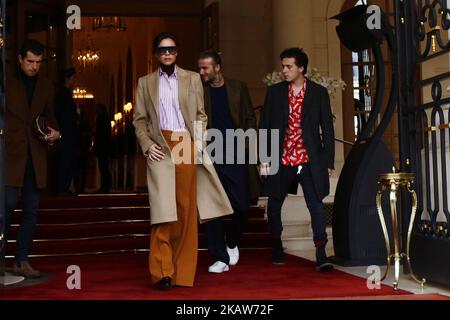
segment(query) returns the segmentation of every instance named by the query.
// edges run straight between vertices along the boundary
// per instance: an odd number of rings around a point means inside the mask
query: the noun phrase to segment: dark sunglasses
[[[175,46],[171,46],[167,47],[158,47],[156,50],[156,54],[160,55],[169,54],[173,55],[177,53],[177,47]]]

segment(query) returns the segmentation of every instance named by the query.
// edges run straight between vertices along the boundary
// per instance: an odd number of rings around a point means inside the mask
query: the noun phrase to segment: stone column
[[[280,64],[279,55],[284,48],[291,47],[302,47],[308,55],[310,59],[310,65],[314,65],[314,60],[311,64],[311,59],[313,59],[313,39],[314,35],[313,24],[313,19],[312,0],[273,0],[272,4],[273,16],[273,65],[274,69],[280,69]]]

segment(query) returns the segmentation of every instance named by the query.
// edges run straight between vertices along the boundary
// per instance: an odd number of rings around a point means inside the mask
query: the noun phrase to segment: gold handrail
[[[353,146],[355,144],[353,143],[352,142],[337,138],[335,138],[335,141],[345,144]]]
[[[448,124],[436,125],[438,126],[432,126],[424,128],[424,131],[427,132],[440,131],[438,130],[449,129],[450,127],[450,123],[446,123]]]

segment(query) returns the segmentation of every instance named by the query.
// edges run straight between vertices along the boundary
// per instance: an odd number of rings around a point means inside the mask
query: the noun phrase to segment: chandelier
[[[124,22],[122,18],[121,17],[113,16],[114,17],[108,16],[110,17],[95,17],[93,20],[92,30],[95,31],[104,31],[108,32],[113,31],[126,31],[126,27]]]
[[[94,99],[94,95],[93,94],[88,92],[85,88],[78,88],[78,87],[74,89],[72,93],[72,97],[75,99]]]
[[[91,67],[95,67],[99,61],[100,59],[100,53],[98,49],[93,49],[92,43],[92,39],[90,37],[88,41],[88,46],[85,48],[79,49],[77,59],[79,63],[79,65],[83,67],[84,68],[91,66]]]
[[[78,60],[80,64],[84,67],[91,66],[95,67],[100,58],[99,51],[100,50],[95,50],[88,48],[84,49],[82,49],[78,50]]]

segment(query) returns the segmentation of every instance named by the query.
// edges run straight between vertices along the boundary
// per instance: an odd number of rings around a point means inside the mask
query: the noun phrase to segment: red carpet
[[[151,287],[147,267],[147,253],[102,255],[98,256],[33,259],[33,264],[36,268],[53,274],[55,278],[45,283],[31,287],[17,288],[5,288],[0,300],[21,300],[25,299],[42,300],[76,299],[85,300],[151,300],[155,299],[168,300],[262,300],[285,299],[305,299],[329,297],[355,297],[380,296],[399,296],[408,292],[394,293],[392,288],[383,286],[381,290],[369,290],[366,286],[366,280],[336,270],[329,273],[317,273],[312,262],[293,256],[287,256],[287,263],[282,266],[272,265],[270,261],[270,250],[241,250],[241,259],[238,265],[221,274],[209,274],[206,269],[211,262],[209,255],[205,251],[200,251],[195,287],[191,288],[178,287],[166,292],[156,290]],[[78,265],[81,269],[81,290],[67,290],[66,281],[69,276],[66,272],[68,265]]]

